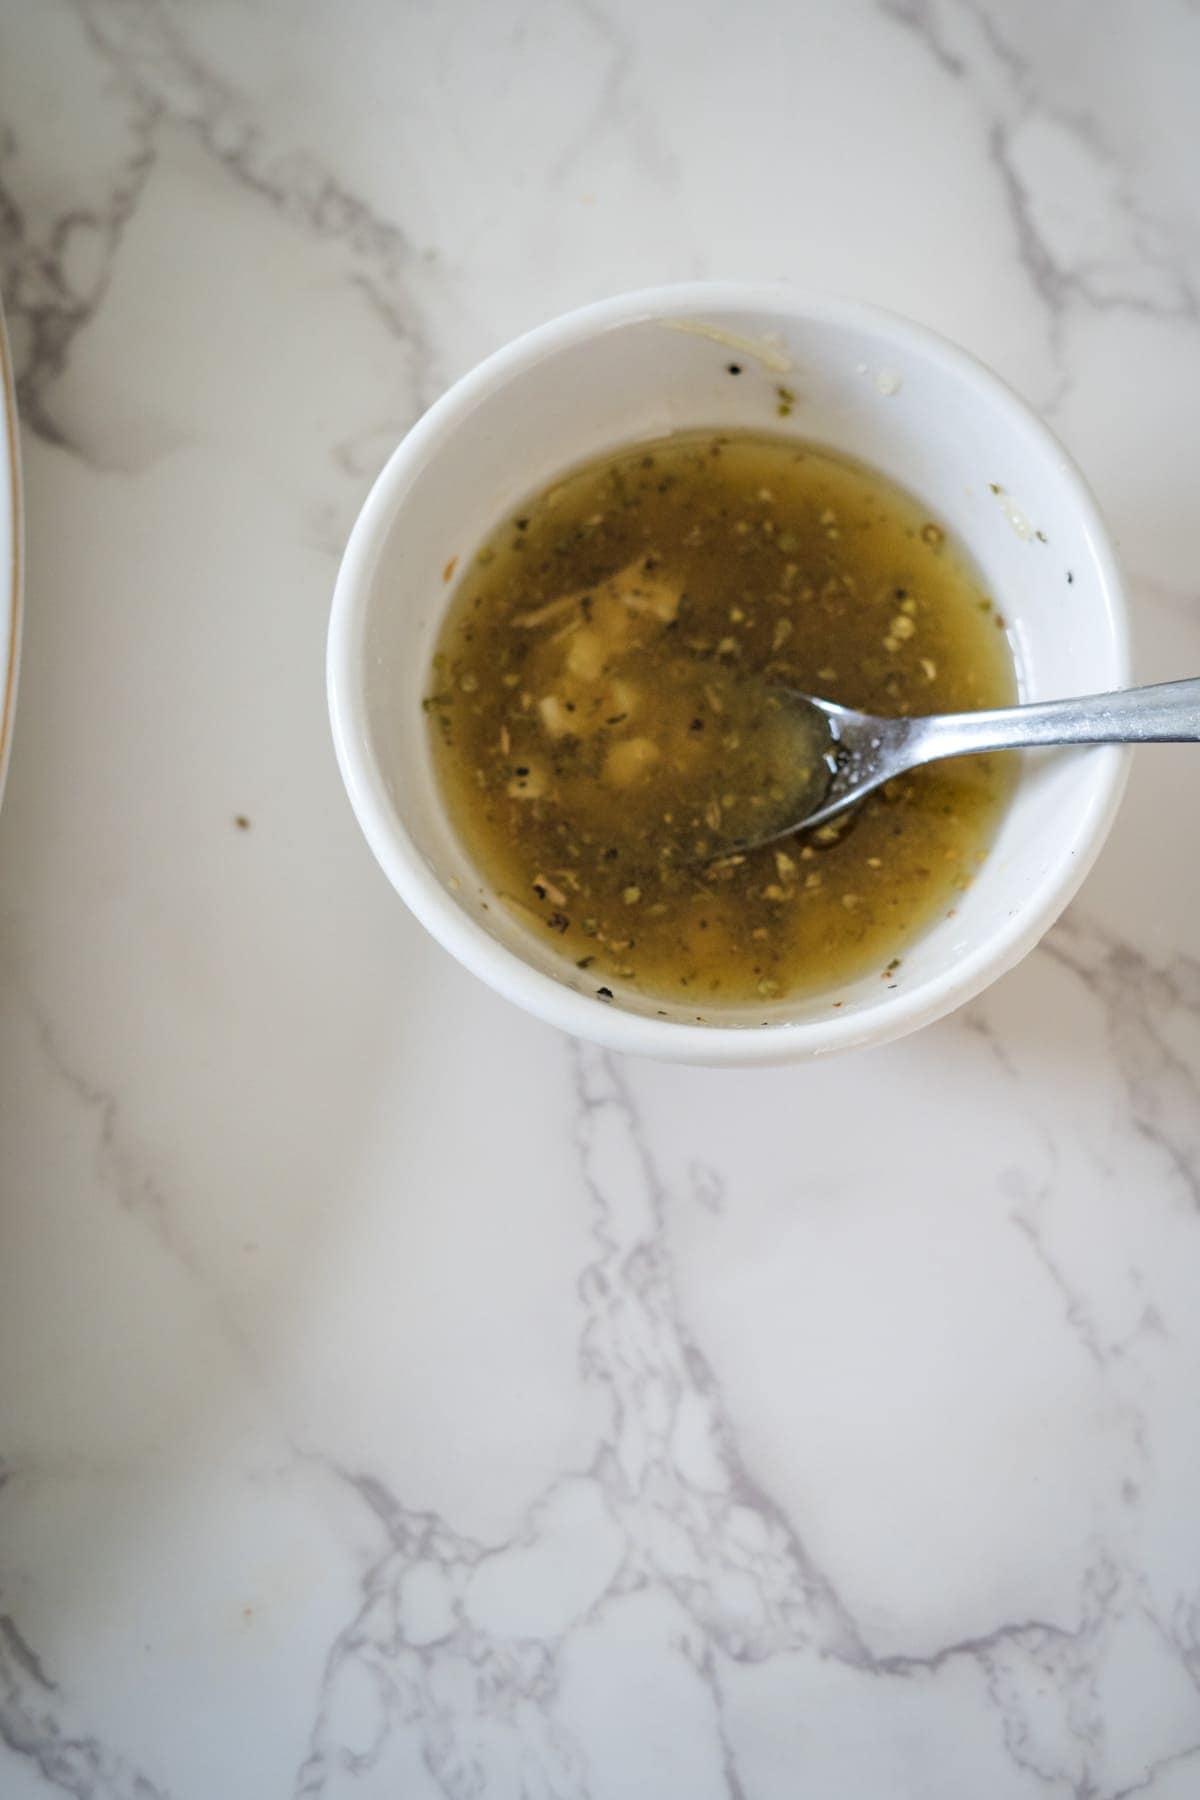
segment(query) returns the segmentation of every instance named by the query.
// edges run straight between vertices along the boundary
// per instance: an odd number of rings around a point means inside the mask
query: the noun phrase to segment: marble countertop
[[[1200,11],[1194,0],[697,0],[185,0],[0,0],[0,256],[24,419],[29,603],[15,748],[0,841],[0,1794],[127,1800],[1195,1800],[1200,1767],[1200,763],[1187,749],[1142,752],[1111,846],[1065,920],[1021,967],[956,1017],[892,1049],[795,1070],[736,1075],[621,1062],[562,1040],[479,987],[420,932],[372,864],[339,784],[325,716],[322,645],[337,556],[369,480],[396,439],[449,380],[514,332],[589,297],[677,277],[792,277],[906,310],[981,353],[1047,415],[1093,479],[1130,571],[1143,678],[1199,667]]]

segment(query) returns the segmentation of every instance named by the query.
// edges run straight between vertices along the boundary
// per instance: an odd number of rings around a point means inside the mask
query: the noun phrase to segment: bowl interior
[[[440,805],[421,704],[440,621],[453,589],[443,576],[452,559],[466,560],[500,518],[566,468],[624,444],[695,427],[781,430],[870,462],[920,498],[966,545],[1008,621],[1023,699],[1039,699],[1116,687],[1127,679],[1122,615],[1110,553],[1079,477],[1053,441],[1004,387],[967,356],[918,329],[853,307],[710,301],[640,309],[593,323],[565,320],[493,359],[437,404],[388,464],[362,518],[345,654],[363,695],[358,746],[389,832],[421,879],[405,881],[394,857],[383,859],[412,905],[458,953],[481,932],[545,977],[590,995],[584,978],[506,911],[465,856]],[[1119,752],[1104,750],[1027,759],[1013,802],[980,877],[954,910],[905,952],[903,980],[893,995],[872,975],[832,993],[710,1014],[718,1027],[828,1023],[835,1000],[840,1022],[900,1005],[934,983],[955,1003],[953,971],[978,961],[1000,936],[1017,944],[1026,918],[1040,913],[1093,844],[1111,807]],[[619,991],[613,1009],[691,1023],[695,1012]],[[780,386],[796,397],[790,417],[778,417]]]

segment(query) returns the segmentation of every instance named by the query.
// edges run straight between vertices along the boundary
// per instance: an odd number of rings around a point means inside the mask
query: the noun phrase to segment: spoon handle
[[[961,754],[1004,748],[1081,744],[1200,741],[1200,677],[1121,691],[1007,708],[937,716],[921,722],[921,728],[914,731],[914,760],[923,763]]]

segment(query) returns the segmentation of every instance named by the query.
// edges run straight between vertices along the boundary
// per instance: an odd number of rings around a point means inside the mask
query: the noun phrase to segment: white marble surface
[[[633,284],[706,275],[793,276],[906,309],[982,353],[1051,417],[1095,481],[1130,568],[1144,677],[1199,668],[1200,8],[1186,0],[396,0],[0,0],[0,251],[24,410],[30,560],[25,665],[0,865],[0,1794],[106,1800],[894,1800],[1195,1800],[1200,1775],[1200,757],[1144,752],[1110,848],[1068,918],[1021,968],[960,1016],[891,1050],[824,1066],[745,1076],[613,1063],[525,1020],[453,967],[396,903],[359,838],[335,772],[323,705],[322,639],[338,550],[367,483],[395,438],[449,379],[510,334],[568,305]]]

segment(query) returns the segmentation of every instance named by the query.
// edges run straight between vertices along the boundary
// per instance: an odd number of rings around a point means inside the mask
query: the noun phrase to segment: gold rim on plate
[[[15,707],[21,619],[23,557],[20,454],[14,379],[3,314],[0,310],[0,387],[3,391],[3,414],[6,437],[11,535],[11,557],[7,665],[3,681],[3,696],[0,702],[0,793],[2,797],[11,746]]]

